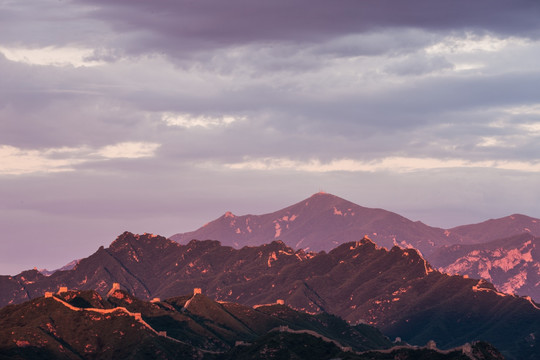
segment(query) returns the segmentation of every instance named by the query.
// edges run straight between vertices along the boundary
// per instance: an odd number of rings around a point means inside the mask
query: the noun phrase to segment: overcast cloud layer
[[[539,1],[462,0],[452,1],[416,0],[412,1],[232,0],[130,0],[0,0],[0,226],[1,230],[0,274],[13,274],[32,267],[53,269],[108,244],[124,230],[170,235],[194,229],[230,210],[237,214],[274,212],[322,189],[364,206],[384,208],[433,226],[448,227],[519,213],[540,217],[540,16]]]

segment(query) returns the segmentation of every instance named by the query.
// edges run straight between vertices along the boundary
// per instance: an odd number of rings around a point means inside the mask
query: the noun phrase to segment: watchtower
[[[107,298],[108,297],[112,294],[117,290],[120,290],[120,284],[115,282],[116,283],[113,283],[112,287],[107,294]]]

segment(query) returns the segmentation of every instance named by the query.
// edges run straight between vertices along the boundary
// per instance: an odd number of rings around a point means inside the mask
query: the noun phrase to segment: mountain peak
[[[348,201],[335,195],[322,191],[321,191],[312,195],[307,199],[306,200],[314,199],[332,201],[338,200],[343,201]]]
[[[110,247],[117,246],[115,245],[123,244],[135,238],[135,234],[131,232],[127,231],[124,231],[123,233],[118,236],[117,237],[110,245]]]
[[[157,249],[167,248],[171,246],[179,246],[179,244],[162,236],[149,233],[140,234],[136,234],[126,231],[120,235],[110,244],[109,249],[116,253],[125,251],[138,253],[141,249],[145,249],[149,252],[153,252]]]
[[[320,191],[316,193],[311,196],[311,197],[322,196],[328,196],[333,197],[335,196],[331,194],[324,191]]]

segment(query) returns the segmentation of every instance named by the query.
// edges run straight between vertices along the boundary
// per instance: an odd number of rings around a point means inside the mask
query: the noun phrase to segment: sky
[[[410,219],[445,228],[520,213],[540,219],[540,1],[464,0],[343,0],[333,1],[311,0],[0,0],[0,274],[14,274],[32,267],[54,269],[111,243],[123,231],[168,235],[193,230],[229,211],[239,215],[268,213],[300,201],[323,189],[360,205],[394,211]]]

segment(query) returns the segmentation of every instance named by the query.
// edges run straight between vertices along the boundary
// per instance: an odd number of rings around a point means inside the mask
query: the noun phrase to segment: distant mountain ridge
[[[312,251],[330,250],[343,243],[357,240],[366,234],[380,245],[389,248],[396,244],[406,247],[410,246],[419,249],[424,253],[429,253],[435,246],[428,242],[436,240],[446,244],[454,244],[444,233],[443,229],[430,227],[420,222],[414,222],[394,213],[381,209],[374,209],[363,207],[333,195],[321,192],[307,199],[278,211],[269,214],[236,216],[230,212],[192,232],[172,235],[171,239],[184,244],[193,239],[204,240],[209,239],[218,240],[224,245],[236,247],[260,245],[275,240],[281,240],[295,249],[301,248]]]
[[[214,241],[190,241],[186,246],[153,234],[138,235],[126,232],[113,241],[109,248],[101,248],[91,256],[80,261],[73,270],[56,272],[47,278],[34,269],[12,277],[0,276],[0,304],[17,303],[43,295],[45,291],[56,291],[60,285],[76,289],[93,289],[104,295],[114,282],[120,283],[122,287],[141,299],[166,298],[189,292],[199,286],[205,294],[217,300],[236,302],[247,305],[275,303],[277,299],[283,299],[286,304],[297,310],[315,313],[323,311],[336,315],[352,323],[365,322],[376,326],[391,337],[399,336],[412,344],[423,344],[432,339],[444,349],[480,339],[490,341],[510,359],[532,359],[540,349],[540,308],[529,299],[501,294],[488,282],[447,275],[434,270],[416,250],[393,247],[390,251],[379,247],[368,238],[340,245],[330,252],[310,253],[290,248],[280,241],[255,247],[246,247],[237,250]]]
[[[540,236],[540,219],[533,218],[522,214],[515,214],[497,219],[491,219],[480,223],[467,225],[458,226],[448,230],[449,235],[457,237],[460,243],[467,244],[478,244],[522,234],[529,234],[538,237]]]
[[[304,249],[314,251],[329,251],[342,243],[359,240],[359,236],[367,235],[379,245],[389,249],[395,245],[402,247],[414,247],[428,257],[441,246],[447,245],[480,243],[524,233],[540,236],[540,220],[523,215],[517,214],[476,224],[466,225],[445,229],[429,226],[419,221],[414,222],[398,214],[381,209],[366,208],[331,194],[319,192],[304,200],[278,211],[269,214],[236,216],[230,212],[194,231],[172,235],[170,238],[180,243],[186,243],[193,239],[204,240],[219,240],[222,244],[235,247],[260,245],[275,240],[281,240],[295,249]]]

